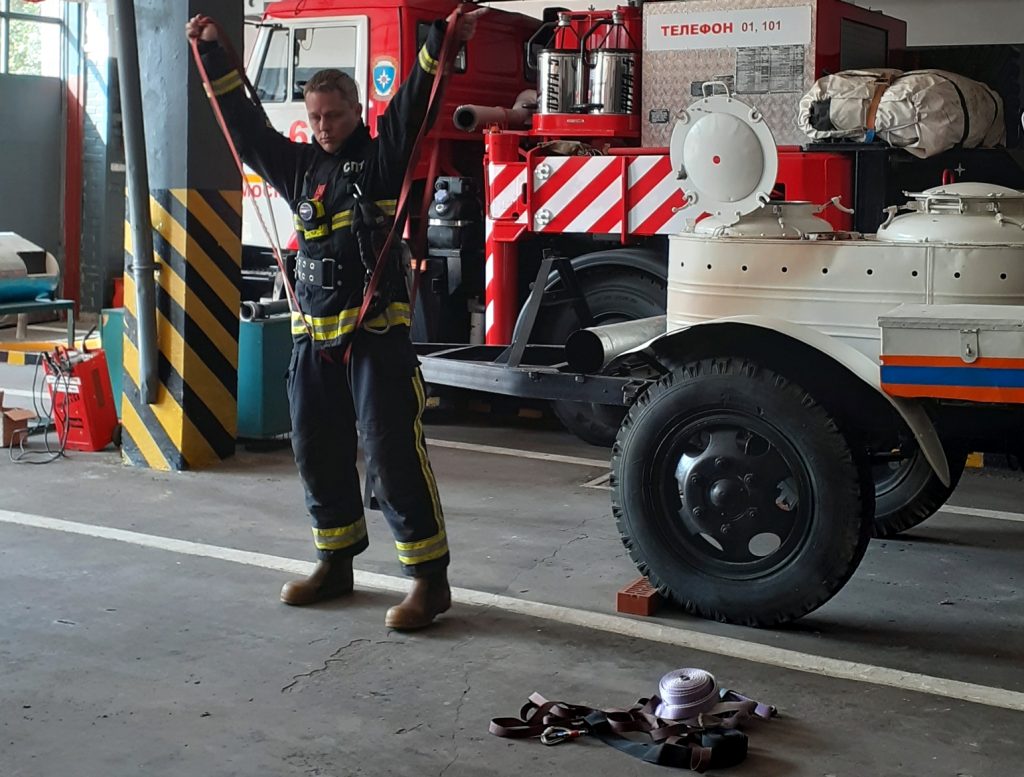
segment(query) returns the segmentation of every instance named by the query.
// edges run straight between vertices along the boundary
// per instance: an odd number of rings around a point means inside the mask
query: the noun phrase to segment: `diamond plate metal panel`
[[[798,102],[814,83],[814,58],[818,8],[816,0],[677,0],[668,2],[646,2],[643,7],[645,27],[659,16],[758,9],[811,7],[811,40],[808,46],[776,45],[672,51],[651,51],[646,38],[642,69],[643,87],[643,117],[642,144],[649,147],[668,147],[677,113],[701,96],[701,84],[710,81],[725,81],[738,97],[762,112],[772,130],[778,145],[800,145],[809,141],[797,124]]]

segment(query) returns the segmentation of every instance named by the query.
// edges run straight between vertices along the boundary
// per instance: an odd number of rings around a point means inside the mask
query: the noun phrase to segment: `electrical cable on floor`
[[[13,438],[9,451],[11,461],[15,463],[28,464],[49,464],[65,456],[70,428],[69,418],[70,412],[71,364],[62,365],[58,359],[54,359],[48,354],[44,354],[42,359],[36,363],[32,384],[32,396],[33,408],[38,420],[31,428],[17,431],[18,450],[16,454]],[[41,361],[46,360],[53,373],[54,394],[59,390],[58,381],[63,380],[63,423],[56,450],[51,447],[49,430],[56,420],[52,399],[46,407],[47,383],[45,374],[40,384],[39,378]],[[41,431],[43,432],[44,451],[26,450],[25,443],[28,437]]]

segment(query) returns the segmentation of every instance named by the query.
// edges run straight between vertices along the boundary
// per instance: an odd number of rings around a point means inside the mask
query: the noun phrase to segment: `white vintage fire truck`
[[[1016,451],[1024,378],[1024,174],[1006,151],[961,148],[924,161],[880,144],[808,145],[793,119],[800,97],[824,72],[927,62],[928,53],[906,51],[904,23],[836,0],[692,0],[634,3],[603,11],[551,12],[543,24],[496,10],[458,60],[432,154],[421,162],[427,212],[409,233],[424,289],[415,332],[426,377],[433,383],[550,400],[567,426],[585,439],[606,443],[613,435],[613,504],[622,537],[635,562],[655,585],[695,614],[738,623],[770,626],[800,617],[828,600],[854,572],[872,535],[894,535],[926,519],[948,499],[970,450]],[[282,131],[298,136],[302,74],[335,63],[315,48],[327,36],[350,35],[351,69],[367,90],[367,119],[373,122],[417,48],[411,33],[453,5],[439,0],[358,5],[345,0],[272,4],[250,64],[250,75],[264,99],[277,95],[292,115],[268,113]]]

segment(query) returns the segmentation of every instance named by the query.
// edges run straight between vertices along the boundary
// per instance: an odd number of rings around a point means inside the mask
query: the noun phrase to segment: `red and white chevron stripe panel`
[[[532,200],[532,230],[544,233],[573,233],[616,234],[622,232],[623,158],[605,157],[547,157],[534,168]]]
[[[488,173],[490,189],[490,201],[489,214],[492,219],[511,219],[525,224],[527,218],[525,203],[527,176],[527,167],[524,163],[502,164],[491,163],[488,167]]]
[[[679,233],[684,230],[686,219],[693,215],[680,213],[685,201],[684,195],[678,184],[669,156],[639,156],[631,159],[628,172],[628,230],[631,234],[646,235]]]
[[[546,157],[537,161],[530,175],[525,163],[489,165],[490,202],[489,213],[491,219],[516,222],[540,233],[583,233],[619,235],[626,220],[626,233],[640,235],[669,234],[683,230],[685,218],[679,211],[685,200],[677,185],[669,158],[665,156]],[[531,187],[528,207],[525,199],[527,185]]]
[[[493,219],[488,216],[485,220],[485,298],[486,302],[485,309],[485,336],[489,336],[494,324],[494,305],[493,301],[495,296],[493,285],[494,281],[494,258],[495,246],[492,235],[493,231]]]

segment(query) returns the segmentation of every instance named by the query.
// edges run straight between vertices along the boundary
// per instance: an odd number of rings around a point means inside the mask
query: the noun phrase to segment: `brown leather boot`
[[[291,606],[302,606],[339,597],[349,593],[354,589],[352,558],[339,557],[334,559],[319,561],[311,575],[305,579],[289,581],[283,586],[280,596],[281,601]]]
[[[403,601],[386,612],[385,627],[398,630],[415,630],[429,626],[436,616],[447,611],[451,605],[451,594],[445,570],[429,576],[415,578],[411,589]]]

